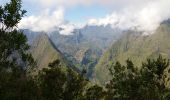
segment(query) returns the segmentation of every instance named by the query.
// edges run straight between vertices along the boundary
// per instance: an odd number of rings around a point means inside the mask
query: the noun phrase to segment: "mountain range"
[[[74,65],[77,69],[81,70],[86,69],[87,71],[87,77],[90,78],[91,78],[94,70],[94,66],[97,64],[99,59],[103,53],[104,52],[109,48],[110,44],[114,43],[121,35],[121,31],[117,29],[112,29],[111,26],[107,25],[109,26],[85,26],[84,28],[80,29],[75,29],[72,35],[63,35],[58,32],[60,31],[55,31],[47,33],[41,32],[34,32],[30,30],[26,29],[22,31],[26,34],[29,43],[32,47],[33,55],[40,50],[44,49],[38,57],[39,58],[40,56],[46,58],[41,58],[40,61],[45,62],[45,61],[42,60],[54,60],[54,58],[57,58],[53,54],[55,48],[56,52],[60,52],[70,65]],[[44,40],[48,40],[43,38],[41,38],[45,33],[47,38],[49,38],[48,41],[50,40],[49,44],[44,47],[46,43],[43,43]],[[43,65],[45,64],[44,63],[40,63]],[[48,52],[51,52],[49,55]],[[43,54],[46,53],[46,56]],[[45,65],[46,66],[47,66],[47,62]],[[47,57],[47,55],[49,56],[51,57]],[[37,57],[38,56],[34,57],[37,58]],[[54,48],[52,49],[49,48]],[[41,46],[42,44],[42,48]]]
[[[41,32],[34,32],[27,29],[23,30],[27,37],[29,41],[28,41],[31,46],[31,51],[35,59],[39,59],[37,60],[38,66],[48,66],[48,63],[56,59],[59,59],[78,71],[85,69],[87,70],[86,76],[95,83],[104,84],[110,79],[109,70],[110,64],[118,61],[124,65],[128,58],[134,62],[135,66],[139,66],[148,58],[156,58],[160,54],[166,58],[170,58],[170,44],[169,46],[170,40],[170,21],[169,20],[162,22],[160,26],[153,33],[148,35],[142,33],[145,32],[140,32],[136,30],[127,30],[123,31],[118,29],[113,29],[110,25],[106,26],[86,26],[81,29],[75,29],[72,35],[62,35],[58,30],[51,32],[47,33]]]
[[[99,83],[105,84],[110,78],[109,71],[110,64],[115,62],[118,61],[122,64],[125,65],[126,60],[128,59],[132,60],[135,66],[141,66],[142,62],[144,62],[149,58],[153,59],[157,57],[161,54],[164,58],[170,59],[170,22],[169,20],[161,23],[161,24],[154,33],[153,33],[149,35],[144,35],[143,32],[133,31],[135,30],[128,31],[117,41],[106,51],[100,59],[98,63],[95,67],[94,76],[95,81]]]

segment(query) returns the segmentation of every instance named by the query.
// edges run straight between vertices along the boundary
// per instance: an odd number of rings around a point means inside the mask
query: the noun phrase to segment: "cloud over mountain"
[[[66,21],[68,20],[64,18],[67,15],[67,19],[69,15],[64,14],[64,10],[66,10],[71,9],[68,7],[73,7],[82,5],[85,6],[93,6],[100,5],[104,7],[108,8],[114,13],[111,13],[102,18],[96,18],[91,17],[89,18],[85,21],[82,23],[87,23],[81,26],[90,25],[104,25],[104,26],[109,24],[114,28],[119,28],[124,30],[129,29],[136,29],[140,31],[144,31],[148,33],[152,33],[160,24],[161,22],[170,18],[170,10],[169,12],[170,6],[170,0],[72,0],[71,2],[67,0],[23,0],[31,3],[33,3],[32,4],[41,6],[41,7],[44,12],[42,12],[38,15],[33,15],[26,17],[22,19],[20,24],[19,25],[20,28],[26,28],[30,29],[34,31],[44,31],[49,32],[47,31],[52,31],[57,27],[59,27],[63,29],[59,32],[62,34],[66,34],[65,35],[71,34],[75,27],[77,27],[76,23],[69,23],[72,21]],[[60,8],[56,10],[55,11],[56,7],[62,7]],[[45,9],[50,9],[48,10],[44,10]],[[88,16],[83,16],[85,17],[89,16],[87,15]]]
[[[170,18],[170,12],[167,10],[170,9],[170,1],[166,0],[150,0],[150,2],[145,2],[145,5],[140,4],[142,5],[139,7],[135,6],[129,6],[126,8],[125,8],[118,12],[118,11],[113,12],[112,14],[108,15],[107,16],[103,18],[95,19],[96,18],[89,19],[88,24],[91,25],[106,25],[110,24],[114,28],[116,27],[122,29],[134,29],[134,28],[140,31],[152,32],[153,31],[159,26],[161,22]],[[131,0],[127,0],[129,1]]]
[[[56,26],[62,25],[61,24],[65,23],[64,19],[64,15],[63,12],[64,12],[62,8],[60,8],[56,10],[50,14],[51,13],[47,10],[40,14],[41,15],[35,16],[36,15],[26,17],[22,19],[19,25],[20,28],[26,28],[30,29],[34,31],[45,31],[54,30],[52,29]]]
[[[33,16],[24,17],[19,24],[19,28],[24,29],[29,29],[33,31],[41,31],[48,32],[53,31],[60,27],[61,28],[63,29],[59,32],[64,35],[68,35],[71,34],[74,29],[74,26],[70,24],[69,23],[69,22],[64,19],[64,9],[62,8],[60,8],[56,10],[51,13],[50,14],[49,10],[46,10],[39,15],[37,16],[33,15]]]

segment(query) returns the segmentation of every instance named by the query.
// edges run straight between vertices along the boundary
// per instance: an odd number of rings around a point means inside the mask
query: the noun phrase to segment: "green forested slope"
[[[158,29],[151,35],[143,35],[139,33],[134,31],[130,31],[126,34],[120,39],[115,43],[112,46],[101,58],[99,62],[95,68],[94,79],[98,82],[103,84],[109,80],[109,70],[108,72],[109,63],[116,62],[114,61],[119,61],[120,63],[125,64],[125,61],[128,59],[132,60],[134,62],[135,66],[140,66],[143,61],[146,61],[147,58],[154,58],[158,56],[160,53],[163,57],[168,58],[170,58],[170,25],[167,21],[166,23],[162,23]]]
[[[62,55],[59,50],[58,50],[55,48],[54,47],[50,41],[47,35],[42,33],[43,34],[41,34],[38,36],[37,37],[34,41],[31,47],[31,52],[33,56],[37,63],[38,68],[40,69],[46,67],[48,67],[48,65],[51,61],[52,62],[57,59],[61,61],[64,64],[62,65],[67,65],[64,63],[64,59]]]

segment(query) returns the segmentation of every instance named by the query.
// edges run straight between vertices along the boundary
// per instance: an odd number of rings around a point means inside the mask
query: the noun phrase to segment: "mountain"
[[[28,39],[28,43],[31,45],[33,45],[33,54],[35,54],[35,58],[37,59],[40,58],[38,62],[39,66],[41,66],[45,63],[45,67],[48,64],[45,59],[51,58],[48,60],[53,60],[53,57],[50,56],[54,53],[51,53],[52,52],[56,50],[50,49],[49,51],[45,51],[50,47],[57,48],[57,51],[61,51],[62,56],[68,61],[66,62],[74,66],[80,70],[85,69],[87,70],[87,77],[90,78],[91,78],[94,71],[94,68],[102,54],[110,47],[110,43],[111,44],[118,40],[121,35],[122,31],[118,29],[114,29],[109,25],[105,26],[86,26],[83,28],[79,29],[75,29],[72,35],[64,35],[60,34],[58,30],[51,32],[49,32],[47,37],[49,37],[48,41],[49,41],[45,46],[43,42],[43,41],[47,42],[47,39],[42,38],[41,34],[44,32],[36,32],[26,29],[27,30],[23,30]],[[39,50],[43,50],[39,53],[41,54],[37,53]],[[46,54],[46,52],[51,52],[49,53],[51,54]],[[41,46],[42,44],[42,48]]]
[[[117,29],[112,29],[110,25],[106,26],[85,26],[84,28],[80,29],[75,29],[72,35],[62,35],[57,31],[52,32],[49,36],[52,41],[57,48],[62,52],[69,62],[74,64],[75,66],[81,70],[85,67],[87,70],[87,77],[91,78],[94,68],[94,67],[97,63],[99,59],[105,50],[107,50],[110,46],[110,44],[114,43],[121,35],[121,31]]]
[[[118,61],[123,64],[125,64],[125,61],[128,59],[132,60],[136,66],[140,66],[143,61],[146,61],[147,58],[154,58],[158,56],[160,54],[164,57],[168,59],[170,59],[170,21],[164,21],[160,26],[153,34],[149,35],[145,35],[141,34],[144,32],[130,31],[129,31],[121,37],[118,41],[114,43],[110,49],[103,54],[95,68],[94,77],[94,81],[104,84],[106,82],[110,79],[109,74],[108,68],[110,63],[117,61]]]
[[[43,32],[35,32],[28,29],[21,29],[23,30],[19,30],[24,33],[25,36],[26,34],[27,40],[29,45],[32,45],[34,41],[35,41],[38,36],[41,36],[39,35]]]
[[[49,63],[53,62],[53,61],[58,59],[59,60],[61,61],[62,65],[66,66],[66,63],[64,58],[62,54],[58,49],[53,46],[50,40],[46,34],[44,33],[40,33],[42,34],[37,35],[33,41],[31,47],[30,51],[31,51],[32,54],[34,59],[35,59],[37,63],[38,69],[41,69],[48,66]]]

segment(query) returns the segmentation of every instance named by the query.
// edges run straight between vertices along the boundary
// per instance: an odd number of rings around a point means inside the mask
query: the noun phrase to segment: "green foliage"
[[[103,100],[106,94],[106,93],[103,89],[103,88],[96,85],[92,86],[88,86],[89,81],[88,80],[84,78],[85,72],[84,70],[81,74],[76,73],[76,72],[69,68],[68,67],[66,72],[62,70],[61,62],[59,60],[55,60],[54,62],[49,64],[49,68],[45,68],[39,73],[38,78],[39,88],[41,92],[41,99],[44,100],[52,100],[50,99],[57,100]]]
[[[146,63],[143,63],[142,67],[140,70],[135,68],[133,64],[130,60],[127,60],[127,65],[125,66],[123,66],[118,62],[110,68],[110,71],[112,76],[112,80],[108,83],[106,87],[108,91],[107,90],[107,94],[106,99],[111,100],[115,100],[113,99],[120,100],[168,100],[168,95],[170,92],[167,86],[166,85],[166,80],[167,76],[165,75],[165,71],[166,71],[169,65],[169,61],[168,61],[160,56],[156,60],[152,60],[148,59]]]
[[[11,30],[15,27],[17,27],[17,25],[26,12],[26,11],[21,9],[21,0],[11,0],[11,1],[10,3],[6,3],[6,5],[4,6],[0,6],[0,21],[2,25],[2,30]]]
[[[166,61],[168,60],[162,58],[162,56],[159,56],[159,58],[155,60],[150,60],[148,59],[146,63],[143,63],[141,71],[141,77],[142,75],[141,79],[143,80],[142,84],[145,86],[150,86],[149,91],[145,89],[142,90],[144,90],[146,94],[144,94],[150,97],[155,97],[155,100],[161,100],[166,98],[165,94],[169,93],[170,92],[166,85],[166,78],[170,78],[165,74],[165,72],[167,69],[169,65],[169,61]]]
[[[1,73],[0,76],[0,99],[3,100],[37,100],[38,98],[38,89],[36,84],[34,80],[33,82],[33,79],[29,78],[25,78],[25,76],[24,76],[21,78],[15,78],[17,77],[7,73]]]
[[[69,68],[67,68],[67,71],[63,71],[62,69],[61,62],[59,60],[55,60],[54,62],[49,64],[49,68],[45,68],[41,71],[40,72],[38,76],[38,82],[41,93],[42,100],[69,100],[78,100],[83,99],[83,93],[88,82],[82,75],[78,74],[71,69]]]
[[[16,30],[17,25],[21,19],[24,15],[26,11],[25,10],[21,10],[21,1],[19,0],[11,0],[11,2],[3,6],[0,6],[0,27],[0,69],[4,71],[5,70],[12,70],[16,68],[22,69],[23,70],[27,70],[26,66],[30,66],[34,64],[35,63],[32,57],[27,51],[29,48],[28,44],[25,42],[27,42],[27,38],[26,37],[23,33]]]
[[[1,100],[21,100],[26,99],[24,100],[29,100],[33,98],[37,98],[37,96],[33,96],[37,93],[37,87],[35,83],[32,79],[31,77],[28,77],[27,72],[29,72],[35,63],[32,57],[28,52],[29,47],[27,43],[27,39],[25,35],[17,30],[17,25],[26,12],[26,11],[21,9],[21,1],[19,0],[11,0],[11,2],[3,6],[0,6],[0,94]]]
[[[51,69],[45,68],[41,71],[40,71],[38,80],[42,95],[41,93],[41,95],[42,99],[45,100],[53,100],[51,99],[57,100],[62,99],[63,95],[62,95],[64,91],[63,92],[64,85],[66,81],[66,77],[65,73],[61,71],[59,64],[59,61],[57,60],[53,62],[54,63],[49,64],[50,68]]]
[[[91,87],[86,90],[85,99],[88,100],[103,100],[105,97],[106,93],[103,89],[103,88],[97,85],[95,85]]]
[[[84,74],[86,73],[83,73],[84,71],[80,74],[75,73],[75,72],[70,69],[68,69],[67,80],[66,87],[65,89],[64,96],[63,100],[69,100],[67,99],[75,100],[79,100],[83,99],[83,92],[84,92],[89,81],[88,80],[84,78]]]

